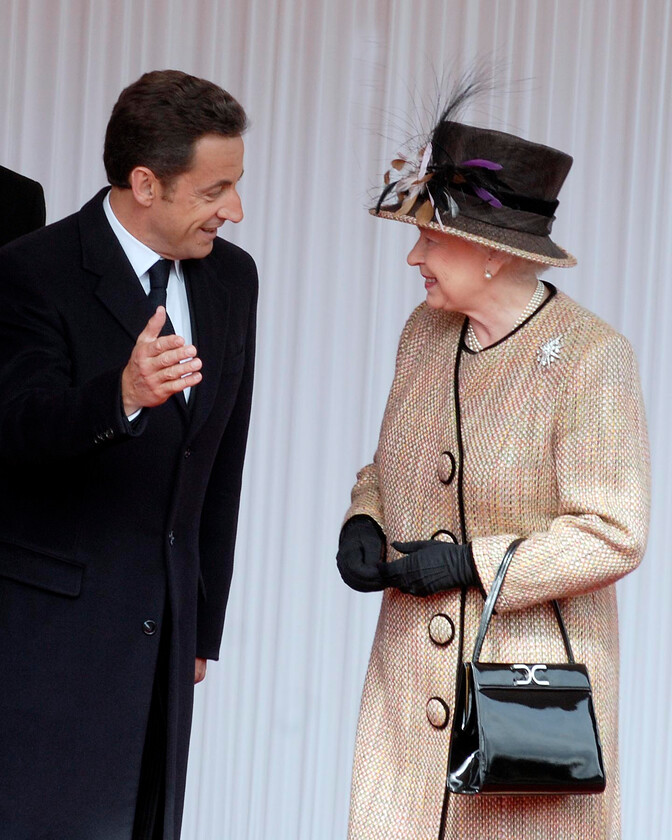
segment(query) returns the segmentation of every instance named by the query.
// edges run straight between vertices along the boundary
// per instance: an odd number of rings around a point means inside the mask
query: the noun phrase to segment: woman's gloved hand
[[[405,555],[395,561],[384,564],[381,570],[385,587],[394,587],[405,593],[423,597],[450,589],[473,586],[482,587],[477,573],[470,544],[458,544],[432,540],[402,543],[398,542],[391,543],[394,548]]]
[[[341,531],[337,556],[337,566],[342,578],[347,585],[359,592],[368,592],[379,591],[385,588],[382,576],[383,560],[385,552],[385,537],[380,527],[371,517],[364,515],[357,515],[347,521]]]

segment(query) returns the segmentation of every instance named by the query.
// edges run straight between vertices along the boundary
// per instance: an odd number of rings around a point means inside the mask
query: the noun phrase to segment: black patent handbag
[[[552,601],[569,662],[558,664],[536,663],[499,664],[479,662],[481,649],[507,569],[522,539],[516,539],[507,549],[485,603],[471,661],[462,662],[452,727],[447,784],[449,792],[468,794],[589,794],[602,792],[606,786],[600,739],[593,704],[591,687],[586,667],[576,663],[558,603]]]

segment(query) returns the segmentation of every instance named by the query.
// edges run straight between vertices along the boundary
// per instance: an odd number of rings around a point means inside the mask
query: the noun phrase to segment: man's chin
[[[201,259],[207,256],[212,252],[214,245],[214,239],[212,240],[204,241],[200,241],[191,248],[188,254],[186,254],[180,259]]]

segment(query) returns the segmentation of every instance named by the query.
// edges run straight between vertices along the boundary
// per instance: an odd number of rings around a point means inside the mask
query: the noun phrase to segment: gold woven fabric
[[[617,745],[618,639],[615,581],[635,568],[644,554],[648,524],[649,486],[648,441],[636,364],[628,341],[562,293],[557,293],[522,327],[500,343],[475,355],[457,348],[464,317],[419,306],[405,324],[375,460],[360,471],[346,519],[358,513],[371,515],[382,527],[389,541],[427,539],[440,529],[450,531],[458,541],[471,541],[480,578],[487,591],[508,544],[517,536],[526,536],[510,568],[481,656],[483,661],[564,662],[564,648],[549,600],[559,598],[577,661],[586,663],[591,678],[607,773],[606,793],[592,796],[448,796],[445,840],[616,840],[621,836]],[[363,693],[353,773],[349,840],[436,840],[439,835],[451,725],[442,728],[441,700],[452,717],[460,643],[460,595],[452,591],[423,599],[389,590],[385,592]],[[467,595],[464,618],[464,658],[470,658],[483,604],[481,593],[472,588]],[[463,444],[463,459],[458,448],[456,389]],[[461,532],[459,498],[461,485],[466,533]],[[458,389],[454,387],[455,360],[459,351]],[[390,548],[388,560],[400,556]]]

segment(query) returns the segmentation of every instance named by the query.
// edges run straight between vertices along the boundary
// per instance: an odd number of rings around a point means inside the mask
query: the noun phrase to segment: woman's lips
[[[424,283],[426,291],[430,289],[436,285],[437,281],[435,278],[428,277],[424,277],[425,283]]]

